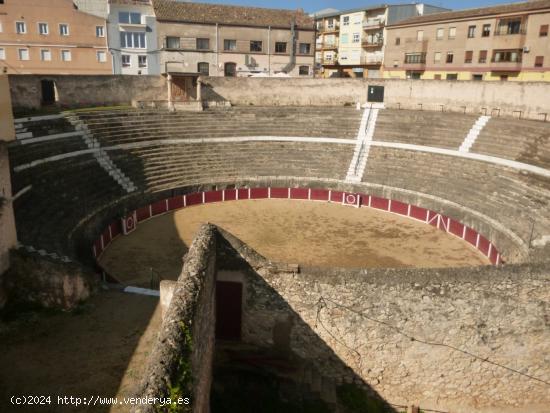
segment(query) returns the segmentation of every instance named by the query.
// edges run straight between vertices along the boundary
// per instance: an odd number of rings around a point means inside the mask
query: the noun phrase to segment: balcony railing
[[[338,42],[324,42],[326,43],[322,43],[320,46],[321,49],[329,50],[332,49],[338,49]]]
[[[361,64],[363,65],[378,64],[382,64],[383,60],[383,55],[376,55],[372,56],[366,55],[368,56],[362,56],[361,59]]]
[[[339,24],[335,24],[331,25],[323,26],[317,29],[317,31],[320,33],[333,32],[339,31]]]
[[[384,41],[382,40],[384,39],[379,39],[375,40],[364,40],[362,43],[362,47],[369,48],[374,48],[383,46]]]
[[[384,20],[378,19],[369,19],[363,22],[363,29],[368,30],[376,29],[380,28],[384,26]]]

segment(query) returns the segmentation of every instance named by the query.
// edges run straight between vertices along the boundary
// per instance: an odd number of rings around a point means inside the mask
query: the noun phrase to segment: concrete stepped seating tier
[[[344,179],[346,168],[353,155],[353,145],[291,142],[231,142],[229,143],[207,143],[187,145],[166,145],[135,149],[109,151],[111,158],[133,182],[144,190],[155,191],[198,183],[231,181],[240,178],[268,176],[286,176],[338,179]]]
[[[13,168],[20,165],[29,163],[35,160],[39,160],[45,158],[70,152],[89,149],[80,135],[75,137],[71,137],[53,140],[51,141],[39,142],[23,145],[16,141],[11,147],[9,152],[10,156],[10,163]]]
[[[480,153],[513,160],[534,165],[548,169],[550,169],[550,128],[549,124],[538,121],[510,119],[506,118],[495,118],[493,117],[481,132],[475,143],[471,148],[471,152]]]
[[[175,139],[256,136],[278,136],[323,137],[356,139],[362,113],[354,108],[341,107],[337,108],[306,108],[302,107],[282,108],[243,107],[245,108],[213,109],[199,113],[158,111],[150,110],[136,110],[78,113],[78,118],[85,123],[93,134],[104,146],[157,139]]]
[[[67,238],[71,230],[76,227],[80,220],[109,202],[119,198],[124,195],[124,191],[99,165],[92,155],[84,155],[45,164],[11,175],[16,190],[31,184],[31,190],[15,201],[15,212],[18,235],[18,240],[24,245],[28,245],[51,252],[63,253],[70,256],[74,255],[67,249]]]
[[[75,130],[74,126],[64,117],[59,117],[61,118],[50,119],[28,120],[16,123],[16,132],[24,131],[32,133],[32,137],[38,137],[63,133],[74,132]]]
[[[536,235],[550,234],[550,180],[508,168],[484,162],[465,160],[447,156],[414,151],[375,147],[371,151],[363,182],[375,183],[436,196],[479,212],[501,223],[516,234],[527,243],[531,235],[532,223],[536,225]]]
[[[453,149],[458,149],[468,132],[479,116],[447,112],[443,113],[439,112],[404,110],[394,110],[386,109],[380,111],[373,140],[380,141],[394,142]]]

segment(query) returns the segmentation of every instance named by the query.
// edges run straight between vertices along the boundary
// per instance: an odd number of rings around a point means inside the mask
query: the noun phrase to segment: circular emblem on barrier
[[[356,195],[352,194],[347,194],[345,198],[346,203],[351,205],[355,205],[357,202],[357,200]]]
[[[127,232],[132,231],[134,228],[135,224],[134,217],[132,216],[130,216],[126,218],[126,228]]]

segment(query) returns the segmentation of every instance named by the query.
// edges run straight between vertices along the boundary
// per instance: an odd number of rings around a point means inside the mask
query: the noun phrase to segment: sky
[[[227,1],[223,0],[196,0],[194,1],[221,4],[230,4],[274,8],[282,8],[293,9],[302,8],[308,13],[320,10],[326,8],[334,8],[340,10],[348,9],[384,3],[386,4],[399,3],[410,3],[414,1],[410,0],[395,1],[387,0],[231,0]],[[459,9],[481,7],[514,2],[513,0],[425,0],[425,3],[453,9]],[[417,3],[423,0],[416,0]]]

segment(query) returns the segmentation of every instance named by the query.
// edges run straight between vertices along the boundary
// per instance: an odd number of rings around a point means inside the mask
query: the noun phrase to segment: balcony
[[[339,24],[331,24],[333,25],[328,25],[318,28],[318,33],[331,33],[338,32],[339,30]]]
[[[492,57],[491,62],[491,69],[494,71],[520,71],[522,66],[522,49],[513,49],[511,50],[495,50]]]
[[[323,50],[334,50],[338,49],[339,43],[337,42],[326,42],[320,44],[320,49]]]
[[[360,61],[362,65],[378,65],[382,64],[384,55],[377,54],[375,55],[370,55],[362,56]]]
[[[381,19],[367,19],[367,20],[363,22],[363,29],[366,30],[370,30],[379,29],[384,27],[385,21]]]
[[[364,40],[362,43],[362,47],[365,48],[378,48],[382,46],[383,46],[384,42],[383,39],[378,39],[374,40]]]

